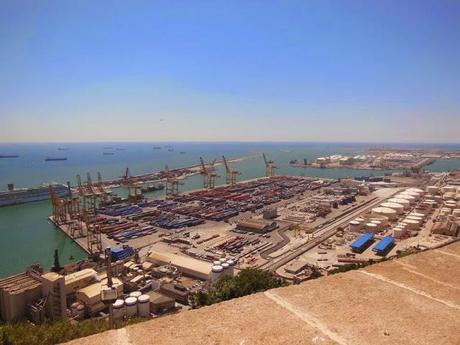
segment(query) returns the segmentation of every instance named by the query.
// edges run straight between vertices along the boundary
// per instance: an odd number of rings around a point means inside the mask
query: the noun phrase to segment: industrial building
[[[373,249],[374,253],[375,251],[377,255],[384,256],[389,252],[394,245],[395,240],[394,237],[390,236],[385,236]]]
[[[154,263],[158,265],[171,265],[177,268],[181,273],[185,275],[203,280],[209,280],[212,268],[212,264],[199,260],[189,257],[163,252],[155,252],[150,254],[147,258],[148,261]]]
[[[374,234],[372,233],[365,233],[352,243],[351,246],[352,251],[359,253],[361,253],[369,247],[372,243],[374,238]]]
[[[2,320],[6,322],[19,320],[26,317],[28,306],[41,298],[42,292],[40,273],[30,268],[28,271],[0,280],[0,316]]]
[[[259,233],[266,233],[275,230],[278,226],[276,222],[275,221],[271,221],[264,219],[248,219],[246,220],[241,220],[237,225],[237,229],[243,231]]]

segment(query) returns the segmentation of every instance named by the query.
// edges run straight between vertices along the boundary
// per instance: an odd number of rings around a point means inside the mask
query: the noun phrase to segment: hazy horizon
[[[460,117],[460,1],[344,1],[312,2],[298,1],[278,2],[256,1],[195,1],[180,3],[170,1],[92,2],[5,0],[0,5],[0,122],[0,142],[172,142],[334,142],[455,144],[459,142]]]

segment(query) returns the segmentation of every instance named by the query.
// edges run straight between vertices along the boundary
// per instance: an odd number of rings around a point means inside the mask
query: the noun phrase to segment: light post
[[[113,327],[113,304],[117,299],[117,291],[115,287],[113,287],[112,275],[111,266],[111,248],[107,247],[105,250],[105,256],[107,276],[107,286],[101,289],[101,301],[106,305],[108,305],[109,309],[109,328],[112,329]]]

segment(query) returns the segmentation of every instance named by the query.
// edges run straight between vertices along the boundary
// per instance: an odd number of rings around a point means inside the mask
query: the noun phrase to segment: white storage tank
[[[223,268],[221,265],[214,265],[212,266],[211,275],[211,282],[215,282],[222,276]]]
[[[457,203],[454,201],[448,201],[445,203],[445,207],[452,209],[458,208],[457,207]]]
[[[353,232],[359,232],[361,229],[362,228],[361,223],[355,220],[349,222],[349,230]]]
[[[415,192],[415,193],[424,194],[424,190],[417,188],[410,188],[406,189],[406,191]]]
[[[443,194],[443,199],[446,200],[455,200],[456,196],[456,193],[452,192],[448,192]]]
[[[405,210],[410,208],[410,201],[406,199],[400,198],[392,198],[388,200],[388,202],[395,203],[402,205]]]
[[[439,193],[439,187],[435,186],[428,186],[427,185],[426,190],[428,193],[433,195]]]
[[[414,216],[410,216],[410,215],[406,217],[406,220],[412,220],[416,221],[419,226],[422,222],[422,218]]]
[[[229,276],[232,277],[234,276],[234,271],[235,261],[233,259],[229,259],[228,258],[227,263],[229,266],[228,270],[229,272]]]
[[[397,218],[397,214],[396,211],[390,208],[384,207],[377,207],[373,209],[372,209],[371,213],[375,215],[381,215],[387,217],[389,218],[387,219],[393,220]]]
[[[380,205],[381,207],[385,207],[390,208],[396,211],[397,214],[402,214],[404,211],[404,206],[400,204],[392,202],[385,202]]]
[[[138,305],[137,303],[138,309],[138,315],[139,317],[143,317],[145,318],[150,316],[150,296],[148,295],[140,295],[138,299]]]
[[[378,228],[376,224],[372,223],[367,223],[365,226],[367,231],[371,232],[372,233],[376,233],[378,232]]]
[[[441,215],[446,216],[450,214],[451,214],[452,210],[452,209],[447,207],[443,207],[442,209],[441,207],[440,214]]]
[[[221,273],[225,276],[230,276],[229,268],[229,264],[227,262],[223,262],[225,263],[222,263],[223,273]]]
[[[402,221],[406,224],[407,229],[413,230],[417,230],[419,226],[419,223],[415,220],[410,219],[406,219]]]
[[[457,187],[456,186],[452,186],[448,185],[449,186],[445,186],[441,188],[442,193],[456,193],[457,189]]]
[[[227,261],[227,259],[225,258],[220,258],[219,261],[220,261],[220,265],[221,265]]]
[[[406,232],[407,231],[403,228],[395,227],[393,230],[393,236],[396,238],[401,238],[405,236]]]
[[[134,297],[137,298],[143,294],[139,291],[133,291],[135,292],[131,292],[129,295],[130,297]]]
[[[426,217],[425,216],[423,213],[419,213],[414,211],[414,212],[409,213],[409,216],[414,216],[422,218]]]
[[[353,219],[361,224],[363,224],[365,220],[364,219],[364,218],[359,217],[357,218]]]
[[[406,191],[399,194],[400,196],[403,195],[413,196],[415,200],[418,200],[421,196],[420,194],[415,192]]]
[[[131,296],[125,299],[126,312],[126,316],[129,317],[137,316],[138,311],[137,306],[138,299],[135,297],[131,297]]]
[[[410,204],[411,205],[415,203],[416,202],[416,198],[413,196],[405,194],[401,194],[397,195],[398,200],[399,199],[403,199],[407,200]]]
[[[119,320],[123,319],[125,315],[125,304],[123,300],[121,299],[117,299],[113,304],[113,313],[114,319]]]

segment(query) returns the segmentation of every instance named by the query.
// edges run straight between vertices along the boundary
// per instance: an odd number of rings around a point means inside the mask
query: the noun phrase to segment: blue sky
[[[391,1],[327,0],[309,1],[69,1],[2,0],[0,8],[0,141],[218,140],[223,141],[327,141],[460,142],[460,1]]]

